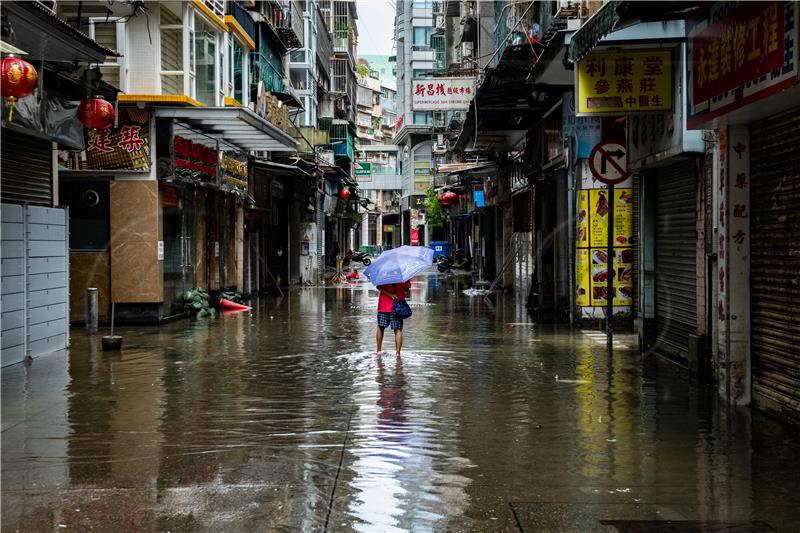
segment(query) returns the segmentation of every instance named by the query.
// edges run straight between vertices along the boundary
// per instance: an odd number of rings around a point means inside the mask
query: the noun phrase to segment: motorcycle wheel
[[[369,266],[371,263],[371,259],[367,258],[363,259],[363,265],[365,266]]]
[[[445,265],[441,264],[437,264],[437,269],[438,271],[443,273],[447,271],[447,267]]]

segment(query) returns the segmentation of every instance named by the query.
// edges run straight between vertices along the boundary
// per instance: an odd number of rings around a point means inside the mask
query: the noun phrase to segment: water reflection
[[[502,294],[491,302],[463,295],[464,279],[423,276],[412,285],[413,316],[407,323],[403,359],[372,354],[377,294],[367,282],[328,290],[304,289],[253,302],[252,312],[170,324],[159,328],[122,330],[126,345],[122,354],[106,355],[77,331],[69,358],[42,358],[32,366],[3,369],[2,517],[4,530],[49,531],[63,524],[71,531],[322,531],[335,531],[514,530],[518,518],[526,530],[591,531],[601,518],[762,519],[781,530],[796,525],[796,497],[800,484],[789,467],[800,449],[796,433],[715,404],[713,392],[695,386],[677,369],[656,359],[640,360],[632,340],[621,335],[610,358],[603,335],[529,323],[516,299]]]

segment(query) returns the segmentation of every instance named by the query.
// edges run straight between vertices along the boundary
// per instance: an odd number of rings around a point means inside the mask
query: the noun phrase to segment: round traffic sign
[[[597,180],[607,185],[615,185],[624,181],[630,177],[631,173],[627,171],[626,164],[626,151],[624,143],[617,141],[603,141],[595,146],[590,153],[589,162],[589,167],[592,174]]]

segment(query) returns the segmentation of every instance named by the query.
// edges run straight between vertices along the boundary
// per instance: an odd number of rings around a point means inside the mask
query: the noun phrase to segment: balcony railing
[[[262,9],[262,13],[267,22],[275,31],[287,49],[292,49],[301,48],[304,43],[304,24],[302,3],[298,0],[274,0],[269,2],[264,2]]]
[[[235,21],[239,23],[248,35],[255,40],[257,37],[257,30],[255,21],[245,9],[235,0],[232,0],[227,3],[228,14],[232,16]]]
[[[250,86],[257,85],[259,81],[263,81],[265,85],[265,90],[272,93],[284,91],[284,74],[272,64],[267,57],[259,52],[250,52]]]
[[[355,141],[351,126],[347,121],[332,119],[324,119],[319,119],[319,130],[328,130],[329,138],[329,142],[336,158],[349,161],[353,161],[354,155],[354,143]]]
[[[315,16],[317,31],[316,54],[318,62],[326,77],[330,78],[331,74],[331,62],[332,48],[330,36],[328,30],[328,25],[320,9],[318,7],[315,12]]]

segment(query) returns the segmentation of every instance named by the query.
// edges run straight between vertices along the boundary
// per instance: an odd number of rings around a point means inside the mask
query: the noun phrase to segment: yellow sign
[[[589,215],[590,225],[590,239],[591,247],[607,247],[608,219],[609,204],[608,199],[608,191],[605,189],[593,189],[589,191],[590,195]]]
[[[580,60],[577,66],[577,110],[579,114],[625,114],[636,112],[668,111],[672,109],[672,60],[670,51],[658,50],[651,51],[592,53]]]
[[[589,201],[589,190],[579,190],[577,196],[576,236],[576,245],[578,248],[589,247],[589,223],[590,217],[589,212],[590,208]]]
[[[608,191],[604,189],[593,189],[585,192],[589,192],[589,207],[590,243],[593,248],[607,247],[608,221],[608,214],[610,206],[608,199]],[[630,246],[633,235],[633,188],[615,189],[614,194],[615,201],[614,208],[614,246]],[[580,204],[581,198],[579,195],[579,217],[581,208]],[[583,246],[579,240],[577,246]]]
[[[591,288],[590,277],[590,249],[576,249],[576,305],[583,307],[591,306],[590,297]]]

